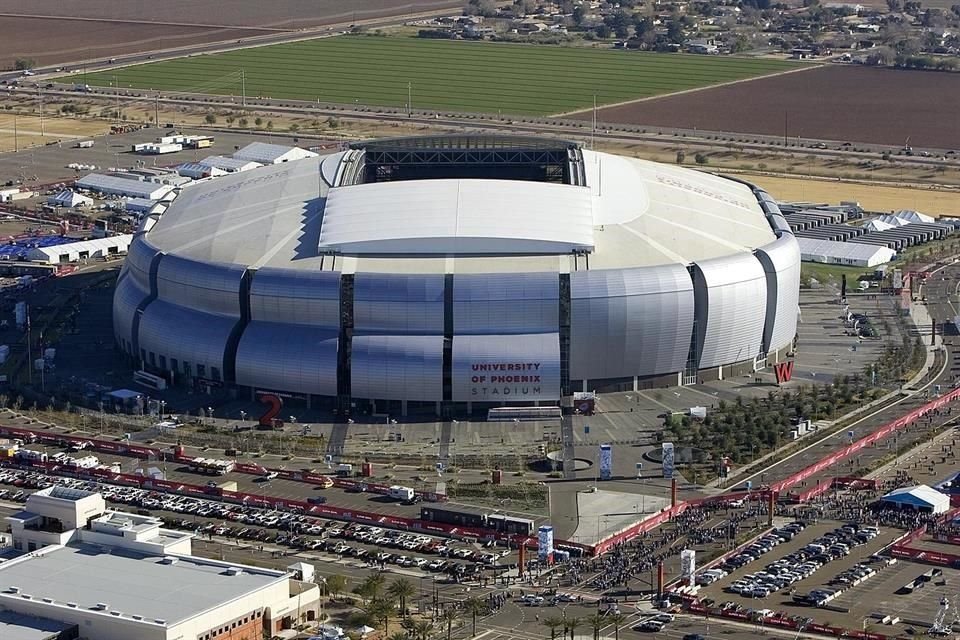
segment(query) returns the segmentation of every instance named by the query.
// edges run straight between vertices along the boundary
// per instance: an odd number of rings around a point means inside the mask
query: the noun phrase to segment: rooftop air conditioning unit
[[[48,603],[52,603],[54,602],[53,598],[45,597],[41,599],[44,601],[42,602]]]
[[[10,586],[8,590],[11,593],[16,594],[20,592],[20,587],[16,586]]]
[[[226,570],[226,574],[230,576],[237,576],[243,574],[243,570],[237,567],[230,567]]]
[[[122,612],[118,611],[113,611],[109,612],[114,616],[119,617],[123,615]]]
[[[143,616],[141,615],[132,615],[131,617],[135,620],[143,620]]]
[[[154,619],[154,622],[157,624],[164,625],[166,624],[166,620],[162,619]]]
[[[176,564],[179,560],[179,558],[171,556],[165,556],[160,563],[170,565]]]
[[[108,609],[109,605],[105,603],[97,603],[94,607],[95,610],[103,611]]]
[[[74,608],[75,610],[78,606],[78,604],[74,602],[68,602],[67,605],[70,608]]]
[[[21,594],[21,598],[25,599],[26,600],[32,600],[32,596],[28,594]]]

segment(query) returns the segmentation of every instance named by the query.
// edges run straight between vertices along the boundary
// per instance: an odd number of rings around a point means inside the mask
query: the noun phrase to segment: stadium
[[[550,139],[486,136],[392,138],[360,143],[328,155],[307,157],[190,184],[152,211],[133,240],[115,294],[113,316],[117,344],[133,365],[175,383],[228,389],[242,397],[270,391],[342,412],[463,414],[500,406],[569,407],[576,392],[608,392],[690,384],[755,372],[789,357],[795,344],[800,266],[798,245],[774,201],[764,192],[744,182],[673,166],[588,150],[575,143]]]

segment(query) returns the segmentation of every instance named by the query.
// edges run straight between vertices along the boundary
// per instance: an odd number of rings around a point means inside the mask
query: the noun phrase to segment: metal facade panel
[[[580,271],[571,274],[571,335],[570,376],[572,380],[617,378],[655,375],[680,371],[684,368],[694,322],[694,298],[692,281],[686,269],[678,264],[635,269]]]
[[[374,273],[358,273],[355,278],[354,289],[354,327],[359,332],[394,334],[442,334],[444,327],[444,275],[417,275]]]
[[[308,271],[274,268],[263,268],[256,271],[251,283],[250,294],[251,319],[255,321],[291,323],[339,329],[340,272]]]
[[[453,321],[455,334],[521,334],[557,332],[559,328],[559,277],[557,273],[493,273],[489,274],[456,274],[453,280]]]
[[[134,278],[140,288],[145,291],[150,291],[150,283],[149,278],[151,262],[158,252],[158,251],[146,242],[142,236],[137,236],[131,243],[128,248],[128,253],[124,263],[124,267],[121,277],[129,277]]]
[[[764,339],[769,351],[774,351],[791,343],[796,334],[799,308],[800,256],[799,244],[793,234],[784,234],[777,241],[759,249],[758,253],[766,257],[764,268],[767,274],[768,294]],[[768,270],[772,267],[772,273]]]
[[[167,254],[160,262],[157,275],[158,297],[169,303],[208,313],[239,317],[239,287],[244,268],[237,265],[222,265],[190,260]]]
[[[389,335],[354,335],[352,340],[351,359],[351,395],[356,398],[394,400],[431,401],[442,402],[443,394],[442,386],[443,336]]]
[[[452,400],[458,402],[464,401],[501,403],[541,401],[554,401],[560,399],[560,358],[558,333],[506,335],[454,335],[452,347]]]
[[[238,346],[236,360],[236,384],[254,388],[333,396],[337,394],[337,368],[338,332],[335,330],[269,322],[252,322],[245,329]]]
[[[149,292],[141,289],[133,278],[125,278],[117,283],[114,295],[112,313],[114,334],[118,341],[124,340],[134,344],[132,336],[133,321],[139,304],[148,297]]]
[[[165,356],[168,362],[174,357],[181,363],[190,362],[193,375],[197,375],[197,365],[204,365],[207,369],[207,376],[213,375],[210,368],[215,367],[223,371],[224,349],[237,319],[202,312],[157,300],[147,306],[140,321],[139,344],[142,350]]]
[[[700,368],[708,368],[752,359],[760,353],[762,341],[764,320],[766,313],[766,280],[762,266],[753,254],[743,254],[697,263],[703,274],[707,289],[707,321],[699,364]]]

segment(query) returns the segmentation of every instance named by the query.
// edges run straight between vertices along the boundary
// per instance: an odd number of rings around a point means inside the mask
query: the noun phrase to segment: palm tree
[[[399,602],[400,612],[403,617],[407,617],[407,599],[415,595],[415,588],[412,582],[407,578],[401,577],[391,583],[386,592]]]
[[[434,626],[432,622],[428,620],[421,620],[414,623],[413,627],[415,636],[420,638],[420,640],[427,640],[428,636],[434,631]]]
[[[393,602],[382,599],[374,599],[367,608],[367,612],[374,620],[383,624],[384,630],[384,634],[388,633],[389,616],[395,611]]]
[[[619,631],[620,627],[624,625],[627,620],[627,616],[619,612],[617,612],[608,616],[609,621],[614,625],[614,630],[615,640],[619,640]]]
[[[583,620],[579,617],[571,617],[566,619],[565,628],[565,635],[567,630],[571,631],[570,632],[570,640],[575,640],[575,633],[576,629],[583,625]]]
[[[477,617],[486,611],[486,605],[478,598],[472,597],[467,599],[463,603],[463,611],[471,616],[472,622],[472,635],[476,636],[477,632],[476,629]]]
[[[593,640],[599,640],[600,630],[606,621],[604,615],[598,612],[589,615],[586,619],[586,623],[593,628]]]
[[[448,607],[441,613],[440,618],[442,622],[446,624],[446,640],[450,640],[453,625],[460,616],[460,612],[456,609],[452,607]]]
[[[369,584],[369,590],[373,599],[378,598],[386,582],[386,576],[382,571],[369,575],[365,582]]]
[[[548,617],[541,621],[541,624],[550,630],[550,640],[555,640],[556,631],[564,627],[565,623],[564,618],[554,617]]]

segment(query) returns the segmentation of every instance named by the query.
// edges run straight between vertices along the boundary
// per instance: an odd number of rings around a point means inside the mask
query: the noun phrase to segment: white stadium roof
[[[437,179],[379,182],[330,188],[339,172],[330,162],[339,163],[344,154],[314,157],[225,176],[184,189],[148,234],[148,242],[163,251],[199,261],[312,270],[334,268],[347,272],[434,273],[551,272],[576,270],[573,249],[587,249],[590,269],[639,267],[674,263],[685,264],[752,251],[776,239],[750,187],[728,179],[669,165],[584,150],[583,159],[587,187],[519,180]],[[497,256],[449,255],[444,250],[471,250],[493,247]],[[338,249],[335,268],[327,249]]]
[[[592,200],[588,190],[568,185],[500,180],[445,179],[429,181],[428,185],[418,181],[387,182],[334,188],[328,193],[320,239],[320,248],[340,251],[345,254],[459,254],[562,253],[593,248]]]

